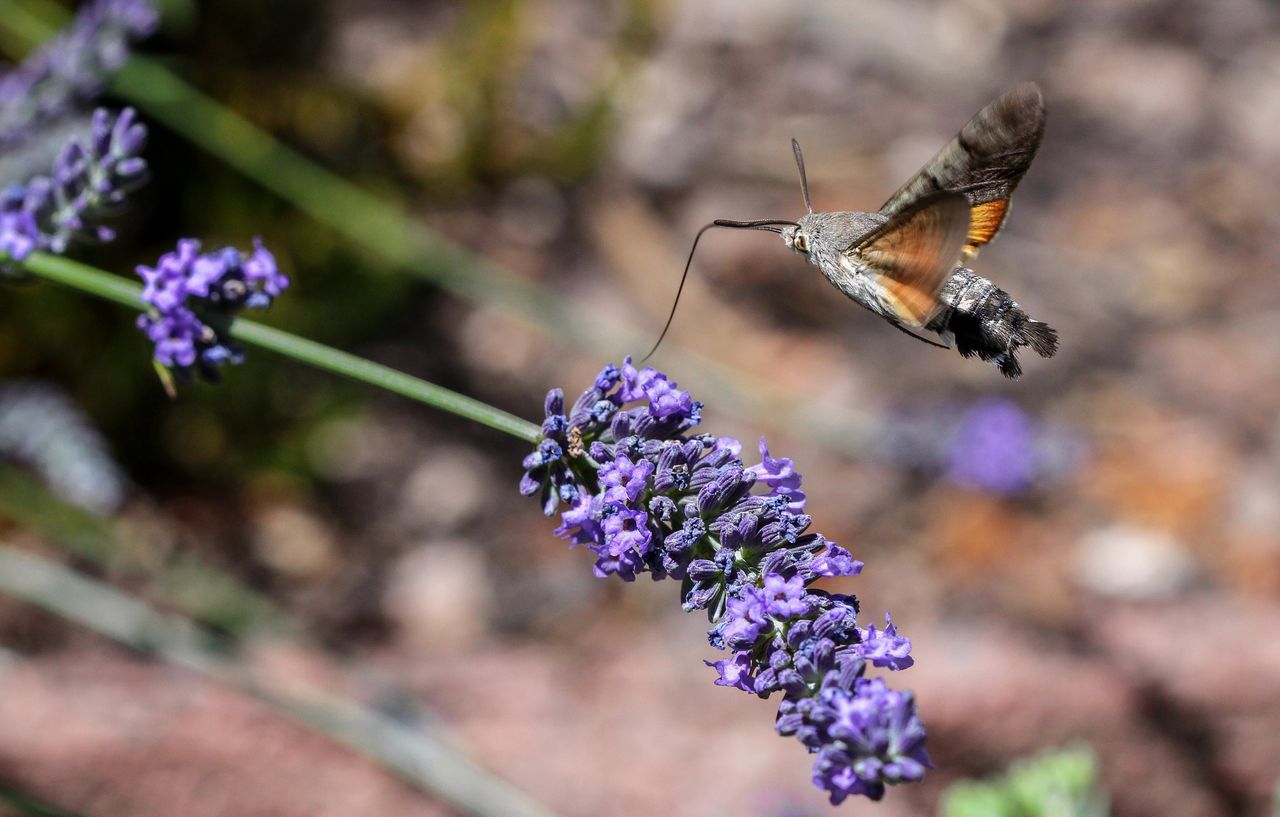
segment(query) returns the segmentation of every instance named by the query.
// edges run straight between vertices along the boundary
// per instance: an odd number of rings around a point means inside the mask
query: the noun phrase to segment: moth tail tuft
[[[1018,379],[1022,374],[1022,368],[1014,352],[1010,351],[996,355],[991,362],[995,364],[1003,375],[1010,379]]]
[[[1058,336],[1056,330],[1041,321],[1027,319],[1021,328],[1020,337],[1022,344],[1028,346],[1040,356],[1046,358],[1054,357],[1058,349]]]
[[[930,322],[928,328],[941,334],[948,333],[954,337],[955,347],[963,357],[977,357],[998,367],[1003,375],[1011,379],[1021,377],[1022,369],[1016,353],[1022,348],[1029,348],[1042,357],[1052,357],[1058,349],[1058,337],[1056,331],[1043,322],[1032,319],[1005,291],[967,269],[958,267],[942,290],[941,298],[947,309]]]

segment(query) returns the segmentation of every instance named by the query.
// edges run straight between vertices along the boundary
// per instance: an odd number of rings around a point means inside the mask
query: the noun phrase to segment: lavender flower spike
[[[129,43],[151,34],[158,22],[158,15],[148,0],[94,0],[83,6],[75,18],[59,35],[32,54],[17,68],[0,76],[0,153],[8,151],[49,124],[99,96],[107,76],[122,67],[128,55]]]
[[[0,253],[19,262],[34,250],[65,253],[72,240],[101,244],[114,239],[114,231],[104,225],[104,219],[121,211],[128,195],[146,180],[147,164],[140,155],[148,134],[131,108],[114,116],[105,109],[97,109],[88,138],[73,137],[59,154],[49,176],[38,176],[21,185],[14,185],[0,195]]]
[[[232,247],[201,254],[201,243],[195,239],[180,239],[176,250],[161,257],[155,267],[139,266],[137,272],[144,282],[142,298],[151,308],[138,318],[138,326],[154,344],[154,361],[188,381],[194,373],[207,381],[216,381],[221,365],[242,363],[244,353],[224,332],[231,319],[241,308],[266,308],[289,284],[289,279],[280,272],[273,255],[255,238],[253,251],[246,256]]]
[[[813,781],[837,803],[854,793],[879,800],[887,785],[919,780],[930,765],[912,695],[891,690],[882,679],[864,677],[869,666],[896,671],[912,666],[911,644],[887,618],[885,630],[857,626],[857,599],[812,587],[820,578],[857,575],[864,566],[845,549],[809,529],[801,476],[790,459],[772,456],[762,439],[760,464],[745,465],[738,440],[691,433],[703,407],[660,371],[634,368],[629,357],[620,369],[609,365],[569,409],[559,389],[548,394],[542,441],[525,460],[520,492],[539,497],[548,516],[567,503],[555,533],[596,553],[595,573],[631,581],[641,574],[680,580],[683,609],[705,609],[712,624],[707,636],[715,648],[730,651],[730,658],[705,662],[717,672],[715,683],[764,697],[783,693],[775,728],[781,735],[794,735],[814,754]]]

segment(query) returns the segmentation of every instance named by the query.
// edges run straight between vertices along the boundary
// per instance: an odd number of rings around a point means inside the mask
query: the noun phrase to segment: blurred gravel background
[[[1280,216],[1280,7],[1263,0],[937,0],[819,0],[798,4],[743,0],[469,1],[203,2],[147,45],[208,92],[357,183],[404,202],[428,225],[571,301],[578,312],[657,336],[694,231],[712,218],[796,217],[803,209],[787,139],[804,144],[814,201],[822,209],[874,209],[988,100],[1020,79],[1038,80],[1050,105],[1048,132],[1001,236],[974,265],[1062,335],[1062,352],[1010,384],[994,369],[911,341],[846,300],[771,235],[708,234],[668,343],[654,361],[707,403],[705,429],[769,444],[798,462],[817,529],[853,550],[869,567],[838,589],[858,593],[868,622],[889,611],[915,643],[916,666],[895,680],[916,690],[938,771],[858,813],[929,815],[949,780],[994,772],[1018,756],[1081,738],[1096,749],[1117,817],[1265,815],[1280,768]],[[26,287],[0,300],[0,385],[41,380],[100,431],[119,466],[102,465],[123,505],[107,521],[78,524],[32,480],[59,481],[29,450],[6,450],[0,539],[95,575],[160,607],[193,606],[242,643],[243,660],[280,679],[319,684],[396,717],[427,717],[449,729],[479,763],[565,815],[826,814],[799,747],[773,735],[769,704],[713,685],[701,620],[680,614],[674,587],[593,580],[587,554],[568,551],[532,502],[518,501],[519,443],[255,352],[223,385],[163,398],[129,314],[50,287]],[[450,809],[233,690],[136,655],[19,602],[0,597],[0,781],[84,817],[150,814],[447,814]],[[634,351],[604,340],[589,353],[372,262],[254,184],[157,127],[150,156],[156,175],[119,244],[89,258],[121,273],[191,233],[238,244],[261,232],[297,281],[271,320],[534,417],[551,385],[576,394],[602,364]],[[740,387],[811,408],[803,422],[747,411],[682,376],[684,348],[753,376]],[[15,417],[10,384],[0,428]]]

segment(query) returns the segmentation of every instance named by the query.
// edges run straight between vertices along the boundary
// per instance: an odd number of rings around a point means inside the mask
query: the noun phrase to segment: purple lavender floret
[[[628,357],[621,368],[608,366],[570,408],[558,388],[547,395],[541,442],[525,460],[520,492],[538,496],[548,517],[565,503],[556,535],[594,551],[596,574],[634,581],[640,574],[680,580],[683,609],[705,610],[712,624],[707,636],[713,647],[731,652],[728,658],[705,662],[718,673],[714,683],[765,697],[782,692],[777,731],[798,737],[815,756],[813,779],[837,803],[852,793],[881,798],[887,784],[919,780],[930,763],[924,749],[924,732],[910,694],[891,691],[882,680],[863,677],[868,666],[895,671],[912,666],[911,645],[887,617],[885,629],[857,626],[858,599],[817,589],[812,583],[824,578],[857,575],[864,565],[846,550],[810,529],[801,477],[790,458],[774,457],[760,440],[761,463],[746,465],[738,440],[693,433],[703,407],[660,371],[636,368]]]
[[[913,665],[914,661],[910,654],[912,645],[909,638],[898,635],[896,628],[893,624],[890,616],[886,613],[886,628],[878,633],[874,624],[863,631],[856,652],[877,667],[886,667],[893,670],[905,669]]]
[[[35,134],[47,130],[50,123],[85,105],[100,94],[107,77],[122,67],[128,56],[129,44],[152,33],[158,24],[158,13],[147,0],[95,0],[82,6],[74,20],[56,37],[29,56],[21,65],[0,76],[0,152],[6,152]]]
[[[136,269],[144,284],[142,299],[150,308],[138,318],[137,325],[154,344],[153,360],[187,380],[194,374],[215,383],[221,366],[243,362],[243,350],[227,336],[225,330],[233,316],[243,308],[265,308],[290,285],[288,278],[280,272],[271,253],[255,237],[253,251],[247,255],[230,247],[202,254],[199,240],[189,238],[180,240],[175,251],[164,254],[153,268],[141,265]]]
[[[706,665],[717,670],[720,677],[713,682],[717,685],[734,687],[747,692],[755,692],[754,679],[750,673],[752,662],[750,652],[742,651],[733,653],[731,658],[714,661],[703,661]]]

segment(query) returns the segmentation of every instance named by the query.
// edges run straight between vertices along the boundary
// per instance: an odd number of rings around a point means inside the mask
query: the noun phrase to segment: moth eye
[[[807,237],[802,233],[796,233],[793,239],[793,245],[796,250],[800,252],[808,252],[808,246]]]

